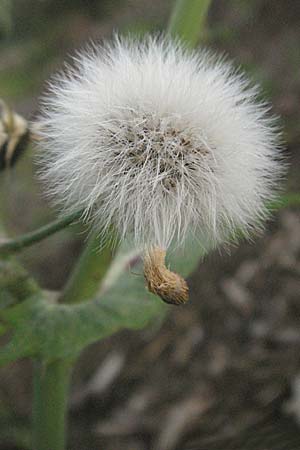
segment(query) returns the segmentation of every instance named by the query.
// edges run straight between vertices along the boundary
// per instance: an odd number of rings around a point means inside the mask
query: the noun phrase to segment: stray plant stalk
[[[190,47],[194,47],[204,35],[208,10],[212,0],[176,0],[174,8],[168,26],[168,33],[175,37],[179,37],[184,43]]]

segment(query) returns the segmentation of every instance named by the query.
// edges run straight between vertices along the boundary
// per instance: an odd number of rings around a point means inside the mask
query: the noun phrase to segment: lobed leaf
[[[7,327],[13,329],[10,341],[0,353],[0,364],[5,364],[22,357],[35,357],[49,362],[58,358],[75,358],[81,350],[91,343],[109,336],[122,328],[137,329],[143,328],[157,317],[163,314],[168,310],[168,306],[155,296],[146,290],[139,254],[131,252],[126,254],[120,253],[116,258],[104,281],[102,290],[96,299],[81,304],[67,305],[53,303],[39,292],[35,292],[26,300],[4,309],[0,313],[0,318]],[[170,259],[171,265],[183,275],[187,276],[196,266],[200,256],[199,249],[190,243],[186,247],[184,252],[173,252]],[[140,275],[133,274],[130,268],[130,263],[135,263],[134,272],[138,271]]]

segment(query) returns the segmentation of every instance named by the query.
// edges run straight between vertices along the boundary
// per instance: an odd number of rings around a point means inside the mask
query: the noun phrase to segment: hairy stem
[[[176,0],[174,8],[171,15],[168,27],[168,33],[173,36],[178,37],[190,47],[195,47],[199,40],[204,34],[205,24],[209,7],[211,3],[211,0]]]
[[[39,242],[44,239],[61,230],[69,225],[81,217],[83,211],[78,211],[67,216],[61,219],[56,220],[36,230],[23,235],[18,237],[14,239],[8,239],[1,243],[0,244],[0,256],[2,256],[20,251],[27,247]]]
[[[35,362],[34,373],[34,388],[33,411],[33,450],[64,450],[65,446],[65,418],[69,384],[71,371],[71,367],[70,363],[66,361],[58,360],[47,365],[40,362]]]

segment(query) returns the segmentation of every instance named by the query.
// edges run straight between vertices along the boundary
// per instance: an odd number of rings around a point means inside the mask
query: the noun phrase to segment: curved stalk
[[[8,239],[1,243],[0,244],[0,256],[2,256],[20,251],[27,247],[39,242],[44,239],[61,230],[80,218],[82,214],[82,211],[78,211],[60,219],[58,219],[38,229],[18,237],[14,239]]]

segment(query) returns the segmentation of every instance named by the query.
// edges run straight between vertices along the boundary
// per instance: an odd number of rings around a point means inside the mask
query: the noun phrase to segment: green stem
[[[98,232],[94,231],[90,236],[84,249],[71,274],[60,297],[59,302],[71,304],[78,303],[89,299],[98,292],[100,283],[106,273],[112,257],[110,248],[106,246],[100,251],[99,249],[100,245]]]
[[[199,40],[199,39],[203,37],[205,28],[205,24],[209,7],[211,3],[211,0],[176,0],[176,2],[171,15],[168,27],[168,33],[173,36],[178,37],[190,47],[195,47]]]
[[[34,446],[34,450],[65,450],[65,418],[67,406],[67,398],[70,376],[70,365],[68,361],[61,360],[47,364],[36,363],[34,371],[34,391],[33,414]],[[80,257],[67,283],[59,301],[65,303],[78,303],[88,299],[99,290],[99,285],[109,265],[111,258],[111,251],[106,247],[100,253],[98,234],[94,231],[90,236],[85,248]]]
[[[23,250],[23,249],[36,243],[61,230],[80,218],[82,214],[82,211],[78,211],[60,219],[56,220],[51,223],[44,226],[32,232],[25,234],[14,239],[9,239],[0,244],[0,256],[2,256]]]
[[[34,388],[33,411],[33,450],[64,450],[65,446],[65,418],[68,392],[71,370],[71,366],[69,362],[58,360],[47,365],[40,362],[35,362],[34,373]]]

